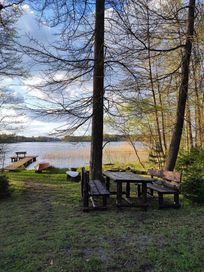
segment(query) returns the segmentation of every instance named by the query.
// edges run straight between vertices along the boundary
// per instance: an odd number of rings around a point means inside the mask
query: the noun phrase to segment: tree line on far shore
[[[8,143],[27,142],[58,142],[62,141],[67,142],[89,142],[91,141],[91,137],[90,135],[76,136],[66,136],[63,138],[51,137],[43,136],[39,136],[35,137],[33,136],[29,137],[20,135],[10,134],[1,134],[0,137],[0,143]],[[113,142],[122,141],[127,141],[127,137],[123,135],[119,135],[115,134],[114,135],[106,134],[104,136],[104,142],[108,142],[109,141]]]
[[[56,141],[60,141],[60,139],[58,138],[42,136],[33,137],[35,136],[28,137],[20,135],[10,134],[1,134],[0,137],[0,143],[9,143],[26,142],[47,142]]]

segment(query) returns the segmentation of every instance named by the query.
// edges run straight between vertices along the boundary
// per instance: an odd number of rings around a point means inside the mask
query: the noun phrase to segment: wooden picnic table
[[[110,187],[110,181],[116,182],[117,186],[116,196],[117,202],[117,206],[120,207],[131,207],[140,206],[145,208],[146,211],[147,205],[147,183],[151,183],[155,180],[154,179],[146,177],[130,172],[124,172],[107,171],[103,172],[103,176],[104,175],[106,179],[107,189],[111,188]],[[138,184],[142,185],[142,196],[141,200],[142,200],[140,204],[133,204],[130,200],[130,183]],[[126,185],[126,197],[123,197],[124,191],[123,193],[123,189],[122,185],[125,183]],[[126,200],[127,204],[122,204],[122,199]]]

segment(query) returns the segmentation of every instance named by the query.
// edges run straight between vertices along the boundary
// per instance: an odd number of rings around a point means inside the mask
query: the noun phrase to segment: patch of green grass
[[[204,265],[204,207],[199,205],[191,206],[187,203],[180,209],[157,210],[156,202],[145,212],[139,209],[126,209],[118,210],[112,204],[107,212],[94,211],[89,213],[83,213],[81,208],[80,191],[80,184],[75,182],[67,181],[65,171],[58,171],[54,172],[46,171],[40,174],[30,171],[11,172],[7,174],[14,192],[11,198],[0,201],[0,272],[34,272],[38,271],[53,272],[65,271],[70,272],[117,271],[138,271],[145,272],[149,271],[188,272],[202,272]],[[114,203],[112,197],[109,202]]]

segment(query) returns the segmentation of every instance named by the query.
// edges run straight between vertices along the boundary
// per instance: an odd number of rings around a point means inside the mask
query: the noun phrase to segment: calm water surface
[[[42,161],[48,162],[53,166],[61,168],[68,167],[76,167],[85,166],[89,164],[90,156],[90,143],[88,142],[79,143],[73,142],[74,143],[66,142],[24,142],[20,143],[5,144],[6,153],[5,156],[5,165],[10,164],[10,157],[15,155],[15,152],[20,151],[26,151],[28,155],[37,155],[37,162],[32,163],[27,169],[33,169],[36,164]],[[132,162],[136,160],[133,150],[128,143],[124,142],[112,142],[107,144],[104,150],[104,163],[125,162],[123,163]],[[141,142],[137,142],[136,147],[140,150],[145,149]]]

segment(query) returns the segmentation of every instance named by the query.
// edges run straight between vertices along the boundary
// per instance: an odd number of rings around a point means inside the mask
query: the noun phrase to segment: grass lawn
[[[68,181],[64,173],[34,173],[33,170],[8,173],[11,185],[14,191],[10,199],[0,201],[0,272],[34,272],[41,271],[45,272],[52,271],[58,272],[63,271],[72,272],[115,271],[168,272],[204,272],[204,206],[191,206],[185,203],[181,209],[157,210],[156,205],[151,206],[147,212],[133,208],[119,210],[112,206],[107,212],[96,211],[88,213],[83,213],[81,208],[80,193],[80,184]]]

